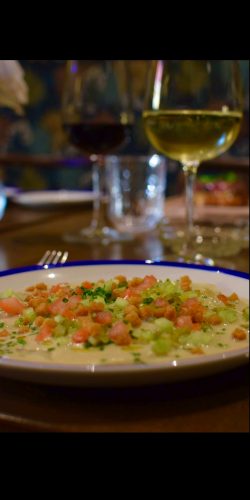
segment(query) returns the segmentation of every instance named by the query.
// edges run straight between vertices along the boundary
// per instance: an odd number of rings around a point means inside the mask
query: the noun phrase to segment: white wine
[[[239,132],[242,118],[242,113],[238,111],[230,111],[226,112],[220,111],[194,110],[164,110],[162,111],[144,111],[143,116],[144,127],[148,138],[152,145],[160,152],[173,159],[184,163],[199,162],[216,157],[227,150],[234,142]]]

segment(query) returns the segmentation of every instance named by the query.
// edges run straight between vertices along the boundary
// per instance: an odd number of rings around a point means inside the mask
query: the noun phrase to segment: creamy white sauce
[[[173,349],[168,355],[155,355],[153,351],[150,343],[144,345],[134,340],[132,345],[123,347],[112,344],[107,345],[103,349],[99,347],[92,347],[86,348],[81,344],[72,344],[69,337],[52,338],[42,343],[37,342],[35,339],[37,332],[17,335],[26,342],[24,345],[20,344],[8,347],[8,343],[15,342],[11,338],[5,339],[0,337],[0,352],[2,357],[6,359],[10,359],[48,363],[52,363],[84,365],[97,365],[143,363],[160,363],[182,358],[199,357],[231,351],[248,347],[249,343],[249,333],[242,319],[239,324],[235,322],[229,325],[222,324],[214,326],[210,331],[206,333],[210,343],[205,343],[201,345],[203,354],[194,354],[190,351],[195,345],[188,343],[184,346]],[[203,301],[207,306],[209,311],[218,304],[218,300],[214,294],[216,287],[207,285],[195,284],[192,288],[202,290],[202,294],[208,297]],[[18,317],[10,317],[2,311],[0,311],[0,323],[4,322],[5,326],[15,331],[18,329],[13,325]],[[242,328],[247,332],[247,336],[245,340],[237,340],[231,335],[235,328]],[[235,310],[241,312],[249,304],[244,300],[239,300],[235,305]]]

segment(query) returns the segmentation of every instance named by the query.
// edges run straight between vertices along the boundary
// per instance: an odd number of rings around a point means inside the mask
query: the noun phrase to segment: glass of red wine
[[[89,156],[93,163],[93,183],[94,199],[92,220],[90,226],[82,229],[77,233],[70,233],[64,235],[66,240],[72,242],[97,243],[103,242],[118,241],[131,238],[130,235],[122,234],[110,226],[106,214],[108,200],[105,187],[106,180],[105,173],[105,155],[116,152],[130,140],[133,126],[133,116],[130,86],[129,69],[127,61],[117,60],[71,60],[67,62],[66,75],[63,95],[62,112],[63,125],[71,144],[80,149],[84,154]]]

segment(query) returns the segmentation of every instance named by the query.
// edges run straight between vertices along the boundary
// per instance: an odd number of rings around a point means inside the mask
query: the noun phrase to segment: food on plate
[[[235,172],[227,172],[229,173],[217,175],[209,174],[199,176],[196,186],[195,199],[196,204],[200,206],[212,205],[219,206],[245,206],[248,204],[249,196],[248,182],[242,178],[242,180]]]
[[[247,346],[249,341],[249,310],[247,301],[240,298],[233,290],[227,295],[213,285],[193,283],[190,277],[185,275],[174,281],[167,279],[160,280],[152,275],[147,275],[142,278],[136,277],[130,279],[125,276],[119,275],[109,280],[101,279],[95,282],[80,280],[78,284],[60,283],[49,285],[42,283],[27,287],[24,291],[15,292],[10,289],[0,293],[0,357],[7,358],[70,364],[103,364],[154,363],[182,358],[203,356]]]

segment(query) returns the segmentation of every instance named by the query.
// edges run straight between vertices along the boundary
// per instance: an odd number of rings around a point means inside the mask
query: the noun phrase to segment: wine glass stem
[[[197,170],[200,162],[193,162],[189,163],[183,164],[183,169],[185,177],[185,183],[186,205],[186,212],[187,234],[187,247],[190,248],[192,247],[193,236],[194,220],[193,214],[194,204],[194,188],[197,174]]]
[[[91,224],[92,227],[96,229],[101,229],[107,225],[107,216],[106,212],[107,208],[106,198],[105,171],[104,160],[100,155],[97,161],[93,163],[93,189],[95,196],[93,208],[93,214]]]

